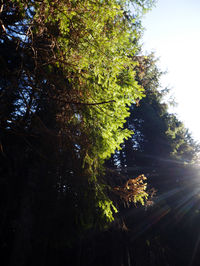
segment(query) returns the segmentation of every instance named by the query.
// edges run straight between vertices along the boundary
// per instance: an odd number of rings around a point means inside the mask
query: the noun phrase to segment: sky
[[[161,83],[163,88],[167,87],[171,89],[171,93],[178,105],[175,109],[170,109],[171,112],[176,113],[179,119],[184,122],[185,126],[190,130],[195,140],[200,141],[200,0],[157,0],[156,6],[149,12],[145,16],[142,23],[145,29],[142,41],[143,43],[143,51],[149,52],[153,51],[159,59],[159,65],[160,69],[168,73],[162,77]]]

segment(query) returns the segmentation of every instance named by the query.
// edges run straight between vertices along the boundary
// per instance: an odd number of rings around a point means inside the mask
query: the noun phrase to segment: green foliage
[[[114,220],[113,213],[113,212],[117,213],[118,212],[117,208],[116,208],[111,200],[107,200],[103,201],[101,199],[98,203],[98,207],[100,208],[100,212],[102,213],[103,217],[104,220],[106,216],[106,222],[110,223],[111,222]]]
[[[138,107],[132,109],[133,113],[128,120],[128,128],[134,128],[136,134],[132,137],[139,147],[137,149],[145,159],[146,156],[145,163],[152,165],[157,161],[157,166],[162,161],[169,159],[178,159],[184,162],[191,162],[196,156],[198,149],[199,149],[197,143],[192,139],[190,134],[181,121],[177,119],[176,115],[168,113],[168,103],[165,102],[164,98],[169,91],[168,89],[161,90],[160,85],[160,78],[164,73],[158,69],[156,60],[153,54],[148,55],[150,56],[138,56],[134,58],[138,60],[138,64],[136,67],[136,79],[140,85],[144,87],[146,96],[140,103]]]
[[[151,206],[155,190],[147,190],[146,177],[137,175],[145,172],[152,179],[159,176],[163,186],[169,185],[169,179],[184,176],[187,169],[189,176],[193,176],[193,171],[179,163],[190,163],[193,159],[198,147],[182,124],[175,116],[168,113],[166,104],[163,100],[163,92],[159,88],[159,78],[162,73],[158,68],[154,56],[139,56],[140,50],[139,40],[142,32],[141,17],[152,4],[152,0],[43,0],[11,0],[2,2],[0,13],[0,64],[0,147],[1,173],[0,177],[1,189],[0,195],[2,204],[0,211],[2,216],[0,245],[4,252],[5,260],[11,265],[26,265],[29,261],[33,265],[41,264],[50,265],[71,264],[95,265],[100,256],[99,247],[103,243],[103,257],[107,258],[106,254],[111,253],[114,259],[106,261],[116,264],[116,254],[121,251],[118,262],[128,266],[134,258],[129,255],[137,252],[132,249],[139,248],[138,241],[131,250],[129,245],[133,241],[127,241],[127,234],[122,231],[109,230],[100,235],[99,229],[107,229],[117,216],[121,229],[126,229],[125,223],[132,226],[131,231],[138,233],[138,211],[134,220],[128,215],[119,212],[126,204]],[[104,162],[111,157],[117,167],[117,171],[104,168]],[[105,242],[105,235],[115,240],[117,237],[120,244]],[[158,203],[156,214],[161,218],[163,209]],[[139,177],[127,180],[130,176]],[[163,199],[167,202],[169,194]],[[145,225],[140,219],[139,225]],[[84,257],[89,253],[88,260]],[[7,254],[11,255],[8,262]]]
[[[167,136],[170,137],[172,150],[171,155],[176,158],[186,163],[190,163],[194,162],[195,163],[198,159],[199,145],[192,137],[188,130],[181,121],[179,121],[175,115],[172,114],[168,116],[168,129],[166,132]]]
[[[34,147],[39,157],[48,159],[44,166],[43,175],[50,172],[52,177],[65,187],[65,196],[68,200],[71,217],[75,217],[87,229],[100,223],[104,224],[113,221],[116,209],[107,194],[104,184],[100,180],[104,174],[103,167],[104,161],[121,148],[121,144],[133,134],[132,130],[123,128],[130,113],[129,109],[131,105],[145,96],[143,87],[138,82],[136,78],[136,68],[138,64],[134,57],[139,49],[138,41],[141,34],[141,16],[150,6],[151,1],[105,0],[59,1],[43,0],[45,1],[13,0],[6,7],[9,14],[11,9],[14,15],[20,14],[20,18],[13,23],[5,37],[14,43],[21,50],[19,55],[21,62],[18,72],[18,81],[15,85],[16,92],[12,103],[14,110],[10,115],[7,129],[15,128],[17,133],[28,136],[27,142]],[[6,21],[2,19],[3,26],[7,26]],[[99,221],[95,216],[100,216]]]
[[[65,71],[67,76],[73,87],[76,91],[82,102],[93,103],[99,103],[107,101],[107,104],[88,106],[82,112],[82,119],[92,130],[91,134],[98,143],[93,142],[92,149],[89,153],[92,158],[95,154],[101,159],[108,158],[123,141],[123,139],[129,137],[131,133],[122,129],[125,118],[129,115],[127,106],[137,99],[143,97],[143,90],[134,79],[134,73],[133,69],[135,64],[131,58],[127,57],[135,53],[136,48],[133,44],[134,39],[137,39],[137,33],[131,32],[131,25],[128,21],[124,19],[123,11],[119,5],[113,1],[100,2],[86,1],[76,2],[69,13],[69,6],[59,1],[59,6],[49,2],[44,5],[45,13],[45,25],[54,24],[58,25],[59,34],[59,38],[56,55],[59,66]],[[120,86],[118,81],[123,71],[127,71],[128,81],[125,86]],[[76,77],[80,81],[76,84],[73,83]],[[38,15],[40,17],[40,9]],[[54,10],[53,14],[51,8]]]

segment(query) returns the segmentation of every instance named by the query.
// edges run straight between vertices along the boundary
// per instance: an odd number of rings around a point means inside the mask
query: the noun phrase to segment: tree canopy
[[[163,189],[164,185],[160,185],[152,180],[152,184],[155,188],[147,189],[147,181],[154,176],[163,176],[163,180],[169,180],[166,169],[174,168],[172,161],[178,162],[175,167],[175,174],[170,173],[174,178],[180,172],[179,163],[190,164],[195,161],[199,148],[187,130],[174,114],[169,114],[167,103],[163,101],[163,92],[159,87],[159,79],[163,73],[158,68],[154,55],[143,56],[141,53],[142,15],[152,7],[153,0],[64,0],[54,1],[11,0],[1,1],[0,16],[0,160],[1,203],[0,212],[2,219],[0,230],[1,238],[0,245],[3,251],[3,256],[8,265],[17,266],[30,265],[81,265],[81,256],[86,265],[106,265],[104,261],[97,262],[99,252],[103,250],[102,244],[116,251],[117,256],[111,251],[111,265],[129,265],[133,259],[129,254],[132,239],[127,237],[126,223],[133,227],[125,215],[127,206],[133,209],[140,203],[148,207],[156,190]],[[92,250],[94,252],[89,259],[87,253]]]

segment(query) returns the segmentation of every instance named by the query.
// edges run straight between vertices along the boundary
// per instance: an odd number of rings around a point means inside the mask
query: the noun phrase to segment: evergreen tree
[[[29,265],[55,263],[51,250],[63,250],[70,245],[76,245],[87,230],[97,230],[97,228],[104,228],[113,221],[114,215],[117,210],[109,196],[103,165],[105,159],[109,157],[122,142],[131,135],[131,131],[123,128],[131,103],[144,96],[144,90],[135,79],[135,67],[137,63],[132,58],[138,49],[138,39],[140,35],[140,16],[149,7],[150,1],[40,1],[13,0],[2,2],[1,11],[0,62],[4,66],[0,71],[0,94],[1,112],[0,116],[1,136],[1,163],[2,203],[1,246],[4,252],[4,257],[10,265]],[[129,6],[133,2],[134,16],[130,13]],[[48,249],[49,258],[44,257]],[[37,256],[33,258],[35,252]]]
[[[168,104],[163,99],[166,93],[168,93],[168,89],[161,90],[159,82],[160,82],[160,77],[163,73],[157,68],[156,60],[152,54],[147,57],[141,56],[137,56],[138,64],[136,68],[136,81],[145,88],[145,97],[139,102],[131,106],[131,115],[127,120],[126,127],[135,131],[131,138],[125,141],[122,147],[122,150],[115,155],[116,161],[124,170],[128,169],[129,173],[132,171],[138,174],[141,168],[146,173],[154,171],[171,161],[184,163],[187,163],[195,161],[199,150],[199,146],[192,138],[188,131],[184,126],[182,122],[180,122],[174,114],[170,114],[168,110]]]

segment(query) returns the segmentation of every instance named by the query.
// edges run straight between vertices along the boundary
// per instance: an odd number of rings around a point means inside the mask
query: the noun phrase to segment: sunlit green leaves
[[[138,13],[145,9],[148,5],[149,1],[107,0],[84,0],[80,1],[70,0],[62,0],[58,1],[48,0],[40,1],[14,0],[22,4],[22,9],[28,5],[36,14],[32,17],[27,17],[27,22],[30,26],[30,42],[33,42],[32,51],[34,51],[35,68],[42,70],[51,90],[55,88],[56,107],[57,113],[55,114],[57,126],[62,134],[67,135],[72,142],[74,147],[80,147],[75,150],[82,163],[82,174],[91,182],[97,183],[104,160],[110,157],[120,146],[133,132],[123,128],[129,113],[129,108],[131,104],[144,97],[144,90],[137,82],[135,76],[135,68],[137,64],[134,59],[135,53],[139,50],[138,41],[141,29]],[[96,199],[99,207],[103,211],[106,217],[111,221],[114,208],[111,201],[103,196],[103,191]],[[57,80],[51,77],[54,72]],[[132,9],[133,15],[129,10],[133,3]],[[58,95],[62,89],[62,97]]]

